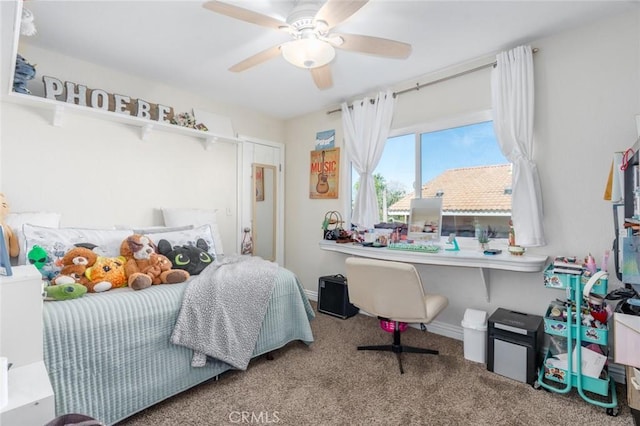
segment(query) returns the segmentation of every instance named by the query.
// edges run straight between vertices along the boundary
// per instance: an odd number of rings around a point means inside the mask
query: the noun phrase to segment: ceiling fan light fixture
[[[324,66],[333,60],[335,56],[335,49],[328,43],[316,38],[303,38],[285,43],[281,46],[281,51],[285,60],[298,67],[306,69],[310,69]]]

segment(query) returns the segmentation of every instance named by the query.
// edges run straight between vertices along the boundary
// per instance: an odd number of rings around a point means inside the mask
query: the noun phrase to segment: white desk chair
[[[420,277],[413,264],[354,257],[346,258],[346,270],[349,301],[361,309],[384,320],[394,321],[393,340],[392,345],[358,346],[357,350],[373,350],[390,351],[396,353],[401,373],[405,373],[402,366],[401,353],[406,352],[428,354],[438,354],[437,350],[419,348],[402,345],[400,339],[401,323],[416,323],[429,324],[448,304],[448,299],[444,296],[432,294],[425,294]]]

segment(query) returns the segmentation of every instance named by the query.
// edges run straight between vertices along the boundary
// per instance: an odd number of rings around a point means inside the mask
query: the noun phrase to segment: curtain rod
[[[416,83],[416,85],[412,87],[395,92],[393,94],[394,97],[413,91],[417,91],[424,87],[439,83],[455,78],[462,76],[487,68],[496,66],[497,60],[487,64],[482,65],[447,76],[425,83]],[[342,111],[339,109],[335,109],[326,112],[326,114],[330,114]],[[536,53],[540,50],[537,48],[533,48],[531,53]],[[350,104],[348,108],[353,108]],[[371,101],[373,104],[374,102],[372,99]]]

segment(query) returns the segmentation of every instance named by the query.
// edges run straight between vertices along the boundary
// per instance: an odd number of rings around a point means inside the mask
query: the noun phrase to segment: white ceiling
[[[334,86],[322,91],[316,88],[309,71],[297,68],[278,57],[240,73],[228,72],[229,67],[260,51],[289,40],[289,36],[285,33],[219,15],[203,8],[203,1],[55,1],[29,0],[23,4],[33,12],[38,33],[25,42],[194,92],[220,102],[236,104],[279,118],[285,119],[339,105],[343,101],[361,97],[374,91],[477,58],[533,41],[578,25],[611,15],[638,10],[639,1],[426,1],[372,0],[346,21],[335,28],[337,32],[369,35],[402,41],[413,45],[412,55],[406,60],[386,59],[342,50],[338,50],[332,65]],[[296,2],[269,0],[232,0],[228,2],[284,20]]]

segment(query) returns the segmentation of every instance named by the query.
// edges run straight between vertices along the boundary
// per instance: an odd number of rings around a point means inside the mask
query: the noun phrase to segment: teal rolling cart
[[[603,324],[598,327],[583,323],[588,303],[584,300],[585,286],[587,295],[592,294],[606,297],[608,281],[606,274],[597,273],[592,280],[583,275],[554,273],[552,264],[544,272],[545,287],[566,290],[567,302],[564,312],[559,313],[557,307],[550,306],[544,318],[545,334],[566,338],[566,369],[557,365],[558,358],[553,356],[550,348],[545,355],[544,361],[538,373],[538,378],[534,386],[543,388],[553,392],[564,394],[575,388],[580,396],[589,403],[605,408],[608,415],[617,416],[619,409],[614,382],[605,369],[597,378],[584,372],[582,366],[583,350],[578,350],[585,343],[599,345],[604,355],[608,354],[608,324]]]

